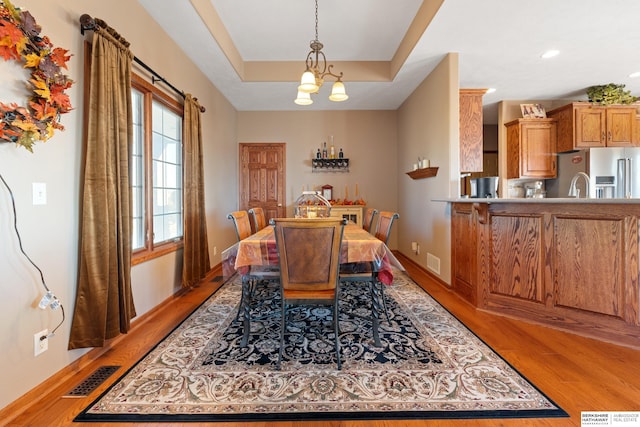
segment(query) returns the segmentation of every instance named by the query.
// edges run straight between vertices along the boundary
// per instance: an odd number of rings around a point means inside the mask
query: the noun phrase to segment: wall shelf
[[[436,176],[438,169],[438,167],[428,167],[430,168],[426,168],[418,169],[413,171],[407,172],[405,173],[408,175],[413,179],[420,179],[432,177]]]
[[[349,159],[345,158],[329,159],[319,159],[315,158],[317,159],[312,159],[312,172],[349,172]]]

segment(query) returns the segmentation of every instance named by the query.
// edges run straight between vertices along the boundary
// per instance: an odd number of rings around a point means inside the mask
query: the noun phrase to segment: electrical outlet
[[[46,329],[34,334],[34,356],[37,356],[44,352],[48,350],[48,339],[47,337],[48,333],[48,329]]]
[[[217,255],[217,246],[214,246],[213,249],[213,254],[214,256]]]

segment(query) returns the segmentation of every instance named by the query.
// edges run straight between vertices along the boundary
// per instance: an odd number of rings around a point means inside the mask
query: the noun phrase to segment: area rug
[[[280,372],[276,368],[279,344],[280,304],[277,283],[258,287],[255,300],[262,302],[254,307],[249,345],[241,349],[242,325],[236,318],[241,291],[240,278],[234,278],[219,289],[179,326],[81,413],[74,421],[167,422],[386,419],[444,419],[562,417],[569,416],[401,271],[395,271],[394,283],[385,289],[389,320],[384,317],[380,325],[381,347],[375,347],[371,332],[370,301],[367,284],[345,283],[340,290],[340,336],[342,369],[337,371],[330,309],[322,307],[293,308],[287,311],[289,318],[284,355]]]

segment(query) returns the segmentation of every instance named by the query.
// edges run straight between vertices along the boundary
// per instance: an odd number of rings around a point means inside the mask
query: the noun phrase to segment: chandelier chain
[[[318,2],[319,1],[315,0],[315,40],[316,42],[319,40],[318,35]]]

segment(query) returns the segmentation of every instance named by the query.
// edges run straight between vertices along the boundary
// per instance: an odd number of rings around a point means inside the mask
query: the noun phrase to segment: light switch
[[[46,196],[46,183],[33,183],[33,205],[46,205],[47,201]]]

